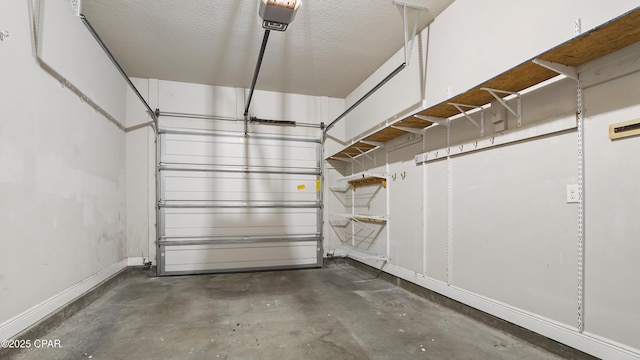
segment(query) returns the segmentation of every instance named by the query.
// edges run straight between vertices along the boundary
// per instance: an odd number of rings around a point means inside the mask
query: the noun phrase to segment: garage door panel
[[[277,140],[250,139],[245,142],[243,138],[227,138],[179,135],[167,135],[162,156],[164,162],[171,163],[200,164],[275,167],[281,168],[288,167],[313,168],[317,167],[317,144],[312,142],[303,142],[287,143]]]
[[[233,271],[257,269],[306,267],[312,267],[318,262],[314,256],[309,258],[301,258],[281,259],[267,260],[260,258],[250,258],[246,260],[237,260],[230,262],[213,262],[203,263],[173,264],[170,263],[166,265],[166,270],[168,274],[176,274],[206,272],[212,272]]]
[[[246,235],[270,235],[311,234],[317,232],[317,214],[315,209],[182,209],[165,209],[165,235],[172,237]]]
[[[164,184],[164,200],[239,201],[312,202],[317,200],[316,184],[317,177],[313,175],[281,174],[260,174],[226,173],[178,172],[167,171],[163,178]]]
[[[321,190],[318,185],[322,176],[320,164],[321,150],[319,139],[258,135],[246,137],[238,134],[202,133],[186,129],[160,130],[158,165],[159,173],[158,225],[159,273],[165,275],[255,269],[313,267],[322,266],[322,235]]]
[[[293,242],[291,243],[277,243],[234,245],[228,245],[171,246],[166,249],[165,262],[168,271],[203,270],[214,268],[219,269],[244,268],[256,267],[312,264],[316,263],[316,245],[312,242]]]

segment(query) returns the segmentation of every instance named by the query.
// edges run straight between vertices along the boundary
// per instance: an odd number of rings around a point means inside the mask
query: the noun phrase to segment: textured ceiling
[[[129,76],[225,86],[249,88],[256,63],[263,33],[257,14],[259,0],[190,0],[186,1],[166,0],[83,0],[82,10]],[[303,0],[295,19],[285,32],[271,32],[256,89],[293,93],[344,98],[403,46],[402,8],[393,4],[392,0]],[[429,10],[420,11],[418,28],[422,29],[453,0],[423,0],[419,2],[429,6]],[[410,10],[411,25],[416,17]]]

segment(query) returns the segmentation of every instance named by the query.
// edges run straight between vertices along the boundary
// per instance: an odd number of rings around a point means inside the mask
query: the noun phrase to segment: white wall
[[[10,31],[10,36],[0,43],[0,80],[0,215],[0,338],[9,338],[124,266],[125,248],[125,134],[112,122],[96,111],[39,64],[33,50],[29,5],[27,1],[3,2],[0,18],[1,28]],[[45,61],[75,56],[84,60],[71,67],[55,69],[55,60],[50,65],[56,74],[73,79],[90,73],[92,82],[83,82],[75,87],[90,94],[90,99],[120,118],[124,111],[124,86],[111,78],[112,70],[104,54],[95,43],[86,43],[91,37],[77,18],[72,16],[68,0],[48,1],[41,18],[47,24],[40,35],[41,45],[47,48]],[[47,29],[61,30],[55,37],[48,37]]]
[[[413,50],[408,60],[408,65],[381,88],[373,94],[360,105],[354,109],[339,123],[345,125],[345,138],[349,140],[361,137],[375,125],[383,121],[391,121],[402,118],[400,114],[417,112],[422,104],[422,98],[424,91],[423,81],[429,30],[428,28],[417,35]],[[373,74],[349,94],[345,100],[345,105],[350,106],[357,101],[401,64],[405,61],[404,56],[404,50],[400,49]],[[329,132],[332,136],[335,130]]]
[[[126,231],[127,245],[126,254],[128,258],[135,258],[139,265],[145,261],[150,261],[155,264],[155,225],[156,221],[155,208],[155,168],[154,164],[155,154],[155,133],[153,127],[145,126],[126,133]],[[128,129],[146,123],[151,120],[143,105],[131,89],[127,87],[126,98],[126,123]],[[148,97],[150,88],[155,85],[146,80],[132,79],[132,81],[140,93],[150,105],[157,103],[157,99]]]
[[[579,68],[584,86],[585,120],[585,257],[584,332],[578,332],[578,204],[566,202],[566,185],[578,182],[577,133],[575,128],[576,82],[562,79],[523,96],[523,132],[533,134],[561,123],[564,130],[478,151],[465,153],[415,166],[414,155],[427,151],[446,152],[447,147],[502,136],[487,125],[485,137],[464,117],[452,121],[450,139],[444,126],[427,129],[422,147],[407,136],[394,139],[345,168],[340,175],[384,169],[391,175],[406,174],[405,179],[393,181],[371,203],[388,203],[388,232],[379,238],[388,246],[374,247],[375,255],[389,256],[387,264],[354,252],[352,256],[376,267],[601,358],[614,359],[640,359],[638,303],[640,292],[634,284],[639,269],[636,259],[640,229],[632,217],[638,213],[640,169],[633,157],[640,149],[639,137],[613,141],[608,140],[608,125],[640,117],[640,100],[637,84],[640,79],[640,45],[635,45]],[[424,99],[427,106],[446,100],[448,87],[452,97],[574,36],[574,19],[581,18],[583,32],[638,6],[636,1],[561,3],[545,1],[529,5],[504,1],[477,2],[457,0],[423,33],[427,43],[424,56],[426,91]],[[415,97],[415,79],[399,79],[389,83],[345,120],[345,138],[351,140],[405,112]],[[395,56],[347,99],[347,105],[384,75],[400,54]],[[509,114],[508,133],[518,129],[515,119]],[[333,194],[326,195],[329,207],[339,207]],[[328,239],[328,249],[342,245],[333,238]],[[404,94],[400,100],[393,94]],[[408,67],[407,73],[418,71]]]
[[[611,57],[600,66],[584,70],[582,76],[585,82],[623,68],[628,64],[635,68],[635,73],[599,84],[584,91],[585,105],[587,109],[585,131],[585,205],[586,209],[585,258],[585,331],[640,349],[640,312],[636,309],[640,300],[640,288],[636,285],[640,267],[637,257],[640,252],[640,224],[637,220],[637,215],[640,211],[640,190],[636,187],[640,182],[640,162],[632,159],[640,150],[640,136],[613,141],[608,139],[609,125],[624,121],[640,118],[640,65],[640,43],[622,51],[626,56]]]

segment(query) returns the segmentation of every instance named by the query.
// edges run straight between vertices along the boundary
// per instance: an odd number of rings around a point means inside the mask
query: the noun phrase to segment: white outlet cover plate
[[[579,201],[579,193],[578,184],[570,184],[566,185],[566,202],[569,203],[578,203]]]

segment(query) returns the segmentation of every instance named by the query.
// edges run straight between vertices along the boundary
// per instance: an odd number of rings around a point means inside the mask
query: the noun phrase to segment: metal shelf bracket
[[[357,147],[353,147],[362,154],[359,155],[363,155],[372,161],[374,161],[376,160],[367,153],[370,151],[374,149],[370,149],[366,151],[364,151],[361,149]]]
[[[350,163],[354,162],[353,161],[353,159],[349,157],[350,158],[335,157],[331,157],[328,159],[333,160],[334,160]]]
[[[384,148],[384,144],[383,142],[379,142],[371,141],[361,140],[360,142],[364,143],[365,144],[381,148]]]
[[[533,59],[533,63],[553,71],[559,74],[564,75],[574,80],[578,80],[578,77],[576,68],[566,65],[549,61],[538,59]]]
[[[351,162],[354,162],[360,165],[361,167],[363,164],[363,163],[357,160],[356,157],[360,155],[352,156],[348,154],[346,154],[349,158],[350,160],[351,158]]]
[[[412,115],[416,118],[434,123],[443,126],[448,127],[449,125],[448,118],[443,118],[431,116],[428,116],[416,114],[417,115]]]
[[[520,93],[508,91],[488,88],[482,88],[480,89],[488,92],[504,107],[512,114],[517,117],[517,122],[518,126],[522,126],[522,108],[521,97]],[[515,111],[500,95],[499,97],[498,93],[502,94],[515,95],[517,100],[517,108]]]
[[[480,129],[481,136],[484,136],[484,108],[480,106],[469,105],[456,103],[449,103],[449,105],[451,105],[455,107],[462,114],[475,126]],[[481,109],[481,117],[480,124],[477,123],[470,115],[467,110],[463,110],[463,107],[471,109],[475,109],[477,108]]]
[[[423,130],[425,129],[412,128],[408,127],[398,126],[392,125],[391,128],[392,128],[404,131],[410,133],[418,134],[419,135],[423,135]]]

